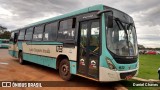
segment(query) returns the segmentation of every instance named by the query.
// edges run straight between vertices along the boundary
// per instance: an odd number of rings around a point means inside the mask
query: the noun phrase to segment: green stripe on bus
[[[77,62],[73,61],[70,61],[70,73],[73,74],[77,74]]]
[[[56,69],[56,58],[49,57],[36,55],[31,54],[23,53],[23,59],[27,61],[42,65]],[[77,72],[77,65],[75,61],[70,61],[70,73],[72,74],[76,74]]]
[[[27,61],[31,62],[42,65],[56,69],[56,59],[54,58],[42,56],[36,55],[31,54],[23,53],[23,59]]]
[[[56,45],[63,44],[63,43],[51,41],[49,42],[41,41],[43,42],[39,41],[41,42],[28,42],[25,44],[34,45],[40,45],[38,44],[45,45]]]

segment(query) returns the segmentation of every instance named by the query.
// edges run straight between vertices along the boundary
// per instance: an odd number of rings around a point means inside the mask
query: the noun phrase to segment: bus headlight
[[[112,62],[107,58],[106,57],[106,61],[109,67],[109,69],[113,70],[117,70],[116,69]]]

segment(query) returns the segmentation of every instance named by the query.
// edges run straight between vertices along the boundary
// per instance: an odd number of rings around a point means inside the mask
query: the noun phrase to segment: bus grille
[[[137,70],[136,71],[124,73],[120,73],[120,78],[122,79],[126,79],[127,75],[128,76],[132,77],[136,74]]]

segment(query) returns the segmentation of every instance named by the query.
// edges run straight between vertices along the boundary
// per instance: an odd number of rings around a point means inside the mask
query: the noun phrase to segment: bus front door
[[[99,19],[95,19],[97,20],[92,20],[80,22],[79,41],[79,54],[78,58],[79,56],[78,63],[78,74],[88,77],[95,78],[93,79],[98,79],[99,73],[99,49],[100,51],[99,46]]]

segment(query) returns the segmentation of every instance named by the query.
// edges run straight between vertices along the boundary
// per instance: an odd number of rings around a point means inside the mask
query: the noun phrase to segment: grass
[[[158,80],[158,71],[157,73],[159,66],[160,68],[160,55],[140,55],[139,58],[139,73],[137,77],[143,78],[146,79],[154,79]],[[128,90],[160,90],[160,87],[134,87],[132,86],[132,82],[137,82],[134,80],[131,80],[127,81],[120,81],[123,86],[124,84],[125,88],[126,86]]]
[[[138,77],[146,79],[154,79],[158,80],[158,71],[157,73],[159,66],[160,68],[160,55],[140,55],[139,58],[139,72]]]

